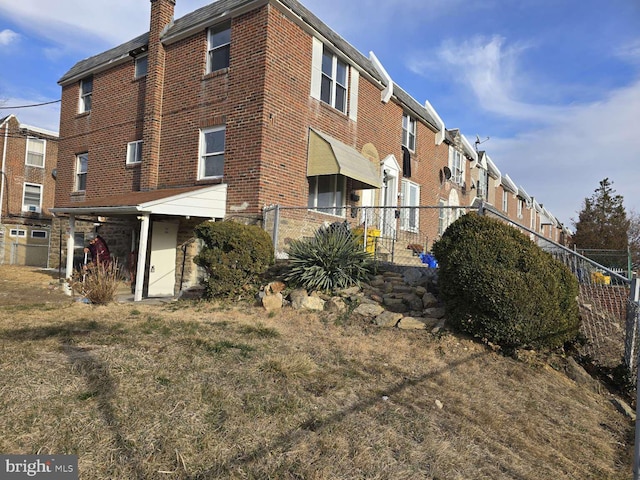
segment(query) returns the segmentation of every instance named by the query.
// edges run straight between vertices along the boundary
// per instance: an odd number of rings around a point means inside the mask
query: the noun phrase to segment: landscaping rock
[[[438,304],[438,299],[431,293],[427,292],[425,293],[424,293],[422,297],[422,301],[424,306],[424,308],[429,308],[436,307]]]
[[[324,309],[325,301],[321,298],[317,296],[309,296],[299,299],[294,305],[293,301],[292,303],[293,308],[295,309],[298,304],[297,309],[317,311],[323,311]]]
[[[426,329],[426,325],[423,319],[414,317],[404,317],[398,322],[397,327],[406,330],[422,330]]]
[[[262,304],[267,312],[276,311],[282,309],[283,303],[283,295],[279,292],[278,293],[265,295],[262,298]]]
[[[333,313],[341,313],[345,312],[348,308],[346,303],[343,298],[337,297],[332,297],[325,303],[324,307],[325,311]]]
[[[398,322],[403,316],[401,313],[397,313],[388,311],[384,311],[374,319],[374,323],[379,326],[384,327],[395,327]]]
[[[426,308],[424,311],[424,316],[439,319],[445,317],[445,309],[443,308]]]
[[[353,313],[360,316],[370,318],[375,317],[379,315],[384,312],[384,308],[380,305],[376,304],[363,303],[356,308]]]

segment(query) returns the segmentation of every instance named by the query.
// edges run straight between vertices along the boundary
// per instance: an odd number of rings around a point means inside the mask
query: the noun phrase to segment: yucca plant
[[[364,250],[362,245],[350,230],[347,224],[334,224],[327,227],[322,227],[316,231],[313,238],[309,240],[295,240],[291,243],[289,253],[289,265],[285,274],[286,280],[300,287],[312,290],[329,292],[359,284],[369,279],[373,271],[374,265],[372,256]]]

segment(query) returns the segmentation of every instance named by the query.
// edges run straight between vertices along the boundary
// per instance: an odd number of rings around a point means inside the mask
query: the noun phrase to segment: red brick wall
[[[35,221],[45,219],[50,220],[51,216],[49,210],[53,205],[56,184],[52,174],[53,170],[57,167],[58,145],[58,139],[38,132],[21,131],[19,121],[13,116],[7,121],[8,128],[6,140],[7,144],[4,170],[6,177],[0,181],[5,182],[4,197],[2,201],[2,218],[5,223],[8,216],[20,217],[26,221]],[[22,212],[22,202],[25,182],[42,185],[42,209],[41,214]],[[26,165],[27,136],[32,136],[46,140],[45,163],[44,168],[35,167]],[[0,157],[4,151],[5,133],[4,126],[0,131]]]

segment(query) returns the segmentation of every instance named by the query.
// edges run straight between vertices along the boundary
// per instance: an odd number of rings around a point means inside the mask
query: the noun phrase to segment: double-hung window
[[[23,191],[23,203],[22,210],[28,212],[37,213],[41,213],[42,191],[42,185],[29,183],[25,183]]]
[[[452,175],[451,180],[455,183],[462,185],[464,178],[464,157],[462,153],[453,147],[451,145],[449,148],[449,165]]]
[[[76,155],[75,182],[75,191],[86,191],[86,181],[88,165],[88,153],[87,152]]]
[[[413,182],[403,179],[402,184],[402,204],[401,229],[406,231],[415,232],[419,231],[419,211],[418,207],[420,203],[420,186]]]
[[[143,140],[138,140],[140,141],[129,142],[127,146],[126,164],[129,165],[137,164],[141,163],[142,159],[142,152]]]
[[[411,151],[415,151],[416,131],[416,119],[406,114],[404,116],[403,114],[402,129],[403,136],[402,141],[402,145]]]
[[[135,57],[134,63],[135,69],[135,79],[143,77],[147,75],[148,67],[148,54],[142,54]]]
[[[315,210],[325,213],[340,216],[344,216],[344,204],[346,196],[346,178],[342,175],[322,175],[308,178],[309,184],[308,209]]]
[[[443,208],[447,205],[445,200],[440,199],[438,203],[439,207],[438,226],[438,235],[442,235],[448,226],[448,221],[447,208]]]
[[[347,91],[348,69],[347,64],[340,59],[324,46],[322,60],[322,69],[321,90],[320,99],[343,113],[347,113]]]
[[[91,111],[92,105],[93,77],[88,77],[81,80],[80,85],[79,113],[82,113]]]
[[[231,26],[230,22],[225,23],[208,29],[208,48],[207,73],[209,73],[228,68],[230,63]]]
[[[26,158],[25,162],[27,166],[44,167],[45,163],[46,140],[36,138],[32,137],[28,137],[27,140]]]
[[[503,190],[502,199],[502,209],[504,212],[508,212],[508,196],[509,192],[505,190]]]
[[[484,199],[488,199],[488,171],[480,167],[479,174],[477,184],[477,197]]]
[[[524,200],[523,200],[520,198],[518,198],[517,203],[517,218],[521,219],[523,217],[522,213]]]
[[[200,130],[200,140],[199,171],[198,178],[202,179],[219,178],[223,176],[224,166],[225,136],[225,125],[212,128]]]

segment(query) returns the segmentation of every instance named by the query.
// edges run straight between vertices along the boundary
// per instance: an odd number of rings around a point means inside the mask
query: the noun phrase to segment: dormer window
[[[464,161],[465,157],[461,152],[452,146],[449,146],[449,167],[452,173],[451,180],[452,181],[457,184],[462,185],[464,180],[464,167],[465,163]]]

